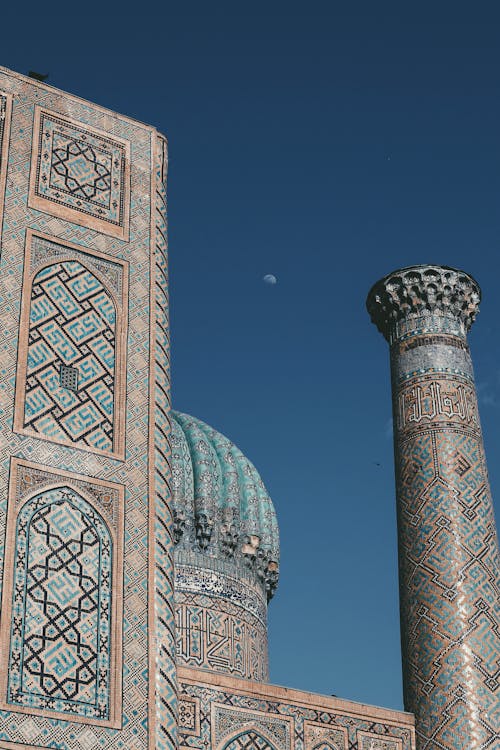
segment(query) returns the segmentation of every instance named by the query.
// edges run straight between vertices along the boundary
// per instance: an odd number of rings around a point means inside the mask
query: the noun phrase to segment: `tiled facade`
[[[171,522],[169,515],[169,398],[165,210],[166,145],[155,129],[0,68],[0,208],[1,212],[0,323],[1,382],[0,397],[0,561],[2,597],[0,659],[0,748],[18,748],[174,750],[176,709]]]
[[[422,266],[395,272],[374,285],[366,302],[373,320],[390,343],[392,380],[399,536],[400,590],[405,700],[406,709],[415,712],[418,750],[491,750],[500,746],[500,564],[497,538],[476,398],[472,366],[466,336],[477,312],[481,291],[469,275],[447,268]]]
[[[78,721],[87,719],[111,726],[120,726],[121,692],[122,636],[123,568],[123,487],[109,482],[93,482],[82,476],[55,471],[13,458],[11,465],[3,586],[1,644],[10,642],[10,653],[2,671],[1,704],[7,711],[13,704],[24,712],[41,714],[45,712]]]
[[[268,684],[237,679],[224,675],[200,671],[191,668],[179,667],[179,735],[181,748],[227,750],[415,750],[415,734],[413,715],[382,709]]]
[[[167,143],[155,129],[0,68],[0,360],[0,750],[175,750],[324,750],[417,750],[414,715],[268,685],[267,607],[276,590],[279,573],[279,533],[273,504],[255,467],[228,439],[201,421],[170,409],[166,183]],[[479,293],[472,279],[449,269],[425,268],[391,276],[375,287],[368,307],[391,344],[398,471],[401,587],[406,703],[417,714],[418,750],[494,750],[498,738],[498,553],[466,333],[475,313]]]
[[[14,430],[27,434],[34,434],[45,439],[123,458],[125,441],[124,431],[128,284],[128,262],[115,261],[66,242],[62,243],[28,230],[25,251],[25,267],[21,313]]]

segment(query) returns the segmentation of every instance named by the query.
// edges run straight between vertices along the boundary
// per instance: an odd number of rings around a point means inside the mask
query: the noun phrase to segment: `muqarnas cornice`
[[[374,284],[368,295],[366,305],[372,321],[387,340],[391,340],[398,322],[412,318],[416,319],[431,315],[438,317],[451,318],[459,322],[462,335],[469,330],[479,310],[481,295],[480,287],[473,277],[462,271],[447,266],[429,265],[418,265],[395,271]]]

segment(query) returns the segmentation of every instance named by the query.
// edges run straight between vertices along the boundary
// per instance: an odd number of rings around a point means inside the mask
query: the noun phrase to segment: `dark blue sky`
[[[497,3],[425,2],[418,3],[330,2],[323,3],[115,3],[11,3],[2,9],[1,64],[19,71],[49,71],[51,84],[153,124],[168,135],[170,146],[169,190],[174,404],[226,433],[255,462],[276,504],[282,536],[281,584],[270,609],[271,678],[276,683],[396,708],[402,707],[398,615],[396,541],[388,354],[386,344],[369,321],[363,305],[371,283],[396,267],[429,262],[459,266],[477,276],[485,299],[471,337],[493,493],[500,497],[500,329],[498,291],[500,287],[500,10]],[[262,283],[266,272],[278,276],[275,287]]]

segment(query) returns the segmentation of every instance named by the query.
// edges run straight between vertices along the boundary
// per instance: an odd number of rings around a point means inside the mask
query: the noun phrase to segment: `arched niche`
[[[113,725],[116,721],[116,698],[120,693],[116,661],[121,650],[117,635],[117,604],[122,598],[115,534],[91,498],[68,483],[43,489],[25,500],[8,519],[9,543],[6,550],[1,634],[3,670],[6,679],[2,691],[7,709],[32,712],[51,711],[62,717]]]

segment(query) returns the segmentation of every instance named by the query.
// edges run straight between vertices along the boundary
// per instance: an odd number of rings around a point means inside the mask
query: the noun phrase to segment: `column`
[[[390,345],[398,531],[401,628],[405,709],[415,714],[419,750],[487,750],[500,747],[500,603],[499,594],[500,572],[498,544],[467,335],[478,311],[481,289],[470,275],[448,267],[422,265],[396,271],[373,285],[366,302],[369,315]]]

